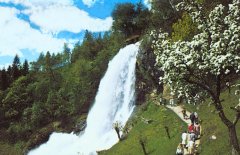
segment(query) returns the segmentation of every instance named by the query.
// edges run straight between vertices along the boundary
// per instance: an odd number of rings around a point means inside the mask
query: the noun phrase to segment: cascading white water
[[[108,149],[118,142],[118,137],[112,126],[116,121],[120,121],[122,125],[125,125],[132,112],[134,107],[135,93],[135,72],[136,58],[139,48],[140,42],[133,44],[129,45],[119,51],[119,53],[109,62],[107,71],[101,81],[99,87],[98,92],[95,99],[95,102],[88,115],[87,120],[87,126],[82,136],[78,136],[74,134],[60,133],[53,133],[47,142],[36,149],[29,152],[28,155],[88,155],[97,154],[96,151]]]

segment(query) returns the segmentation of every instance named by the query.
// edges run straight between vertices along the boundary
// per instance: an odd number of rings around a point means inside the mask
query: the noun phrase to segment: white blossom
[[[228,69],[226,69],[225,74],[231,73],[230,72],[230,70]]]
[[[181,41],[173,42],[170,38],[169,34],[161,31],[152,31],[150,35],[153,38],[152,47],[156,56],[156,64],[164,72],[164,76],[160,78],[161,81],[170,85],[172,91],[176,93],[178,97],[184,96],[188,98],[190,103],[192,103],[191,97],[197,99],[201,98],[191,94],[192,89],[194,89],[193,84],[186,82],[185,78],[189,76],[201,79],[200,75],[204,77],[209,74],[218,75],[224,74],[226,77],[230,72],[229,67],[237,73],[239,72],[240,68],[240,0],[233,0],[233,4],[229,4],[228,8],[222,5],[218,5],[211,11],[207,17],[203,16],[204,14],[194,6],[202,7],[194,1],[188,1],[188,3],[184,0],[180,3],[175,7],[179,10],[184,10],[188,12],[192,18],[198,25],[199,33],[194,36],[191,41]],[[205,92],[199,91],[197,96],[206,94]],[[195,73],[196,75],[190,75]]]
[[[236,90],[235,93],[235,95],[239,95],[240,94],[240,90]]]

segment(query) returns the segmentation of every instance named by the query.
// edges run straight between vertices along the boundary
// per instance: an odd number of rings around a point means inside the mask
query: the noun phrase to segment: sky
[[[82,41],[85,31],[87,30],[91,32],[102,32],[109,31],[111,28],[113,20],[111,16],[111,13],[116,3],[122,3],[127,2],[136,3],[141,0],[0,0],[0,68],[2,68],[12,64],[13,59],[16,54],[20,57],[21,63],[26,59],[30,62],[36,60],[41,52],[45,53],[48,51],[51,53],[57,53],[62,51],[64,43],[67,43],[70,48],[73,48],[74,44]],[[142,0],[144,4],[148,5],[148,0]]]

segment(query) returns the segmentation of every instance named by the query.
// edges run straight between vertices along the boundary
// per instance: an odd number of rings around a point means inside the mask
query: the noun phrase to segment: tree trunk
[[[228,127],[229,133],[230,143],[232,147],[232,155],[240,155],[240,149],[237,136],[236,130],[236,126],[235,125],[231,125],[233,126]]]
[[[144,141],[140,139],[140,144],[142,148],[144,155],[147,155],[147,152],[145,146],[145,142]]]
[[[117,134],[119,141],[121,141],[120,131],[118,127],[116,127],[114,128]]]
[[[236,122],[235,124],[228,120],[226,117],[222,108],[221,102],[219,101],[214,103],[216,108],[219,112],[219,116],[224,124],[226,125],[229,131],[229,134],[230,144],[232,148],[232,155],[240,155],[240,149],[238,141],[238,139],[236,131]]]

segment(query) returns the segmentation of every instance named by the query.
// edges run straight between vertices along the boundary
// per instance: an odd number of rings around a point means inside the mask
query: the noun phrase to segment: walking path
[[[178,115],[183,121],[189,125],[190,123],[191,125],[191,123],[190,119],[184,119],[183,116],[182,112],[183,108],[182,106],[173,106],[167,105],[166,107],[170,109]],[[200,139],[198,139],[195,141],[196,149],[196,151],[200,143]],[[189,117],[190,116],[190,112],[188,111],[186,111],[186,113]],[[183,152],[188,152],[186,150]],[[183,153],[186,154],[188,153]]]
[[[183,116],[182,112],[183,108],[180,106],[173,106],[167,105],[166,107],[170,109],[178,115],[185,123],[190,124],[191,124],[191,123],[190,119],[184,119]],[[186,113],[189,117],[190,116],[190,112],[188,111],[186,111]]]

